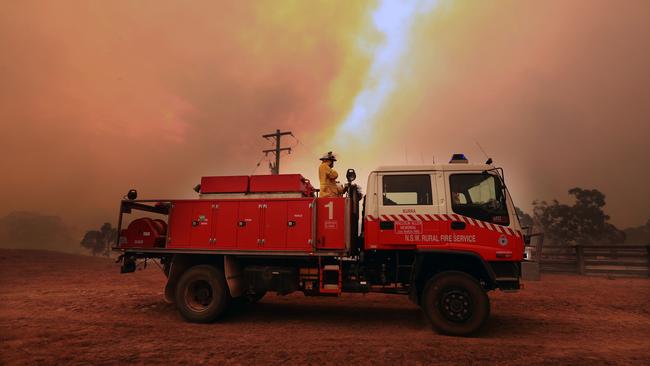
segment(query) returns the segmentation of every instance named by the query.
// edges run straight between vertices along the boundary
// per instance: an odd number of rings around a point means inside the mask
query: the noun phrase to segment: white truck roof
[[[412,171],[480,171],[492,169],[495,167],[485,164],[449,163],[447,164],[414,165],[380,166],[373,170],[373,172],[389,172]]]

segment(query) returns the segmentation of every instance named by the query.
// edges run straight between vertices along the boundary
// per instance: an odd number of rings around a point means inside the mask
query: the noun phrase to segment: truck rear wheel
[[[422,308],[436,330],[440,333],[455,336],[469,336],[480,330],[489,316],[490,310],[489,298],[476,279],[466,273],[455,271],[447,271],[439,274],[430,279],[425,286],[422,296]]]
[[[182,275],[177,284],[175,293],[176,305],[183,317],[188,321],[198,323],[206,323],[211,322],[219,318],[226,310],[230,300],[230,296],[224,275],[221,269],[208,265],[198,265],[190,268]]]

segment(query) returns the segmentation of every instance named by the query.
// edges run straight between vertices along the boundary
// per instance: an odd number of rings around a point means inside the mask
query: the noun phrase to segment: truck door
[[[287,220],[287,201],[266,201],[263,205],[263,231],[261,248],[266,249],[286,249],[287,229],[288,225]]]
[[[193,202],[173,202],[169,218],[168,240],[167,247],[170,248],[189,247],[190,243],[190,238],[192,227]]]
[[[236,247],[237,243],[238,217],[239,202],[219,201],[214,204],[212,218],[212,235],[213,241],[212,246],[217,249],[231,249]]]
[[[287,208],[287,244],[286,246],[288,250],[312,250],[312,233],[313,229],[312,222],[312,206],[313,200],[300,200],[298,201],[289,201]]]
[[[211,238],[212,230],[211,226],[212,222],[212,210],[213,202],[207,201],[196,201],[192,203],[192,212],[190,236],[190,246],[193,248],[209,248],[211,243]]]
[[[512,253],[520,241],[511,225],[505,193],[499,177],[485,172],[446,172],[445,176],[449,186],[450,199],[448,200],[447,209],[451,218],[450,225],[449,245],[460,248],[467,247],[482,253],[490,253],[493,257],[497,251]]]
[[[260,244],[261,244],[260,231],[261,201],[241,201],[239,204],[239,209],[237,227],[237,247],[240,249],[257,250],[261,249]]]
[[[346,234],[348,229],[346,221],[346,198],[340,197],[326,197],[324,198],[318,198],[316,203],[317,207],[317,249],[326,249],[341,250],[346,248]]]
[[[439,220],[440,204],[437,193],[436,172],[392,172],[379,174],[377,179],[378,205],[378,217],[379,225],[373,226],[379,231],[377,235],[377,249],[397,249],[408,247],[436,245],[440,244],[441,236],[444,232]]]

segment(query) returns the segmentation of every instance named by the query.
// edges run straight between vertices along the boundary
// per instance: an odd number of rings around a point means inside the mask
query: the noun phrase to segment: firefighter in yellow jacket
[[[338,173],[333,168],[336,159],[333,153],[330,151],[320,159],[322,162],[319,168],[320,192],[320,197],[341,197],[345,191],[344,187],[338,184],[336,180],[338,177]]]

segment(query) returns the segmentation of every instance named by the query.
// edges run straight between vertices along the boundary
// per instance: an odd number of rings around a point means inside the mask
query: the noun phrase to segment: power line
[[[259,161],[257,163],[254,168],[250,174],[250,175],[254,175],[257,170],[261,164],[263,160],[264,160],[268,157],[264,154],[263,154]]]
[[[296,141],[296,145],[293,146],[301,145],[306,146],[292,133],[291,132],[291,137]]]
[[[280,156],[282,151],[286,151],[291,152],[292,148],[288,147],[284,148],[281,147],[281,137],[287,135],[292,135],[292,131],[281,132],[278,128],[275,133],[268,134],[261,136],[266,139],[274,138],[275,142],[275,149],[264,150],[262,151],[267,157],[269,153],[275,154],[275,163],[270,162],[269,166],[271,170],[271,174],[278,175],[280,170]]]

